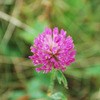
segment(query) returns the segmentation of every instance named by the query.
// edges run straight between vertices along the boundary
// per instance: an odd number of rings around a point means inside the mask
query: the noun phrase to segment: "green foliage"
[[[36,36],[37,38],[38,36],[38,34],[43,32],[45,27],[47,26],[47,23],[46,22],[42,22],[37,21],[33,22],[36,23],[31,26],[31,27],[33,31],[34,32],[29,31],[31,32],[23,31],[21,31],[19,35],[19,36],[27,42],[33,44],[33,42]]]
[[[87,67],[85,70],[85,75],[89,77],[95,76],[96,77],[100,78],[99,75],[100,77],[100,65],[92,65],[94,66]]]

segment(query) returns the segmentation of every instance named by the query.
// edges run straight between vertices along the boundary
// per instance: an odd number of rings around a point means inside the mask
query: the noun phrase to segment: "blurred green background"
[[[45,27],[51,27],[52,29],[57,26],[60,30],[62,28],[67,31],[68,35],[72,36],[75,45],[75,49],[77,49],[76,59],[75,63],[74,63],[68,67],[64,73],[67,79],[69,89],[65,89],[62,83],[61,86],[56,79],[55,81],[54,90],[54,91],[58,92],[62,92],[67,98],[69,100],[100,100],[100,0],[0,0],[0,100],[50,100],[48,99],[43,99],[46,97],[48,88],[50,81],[50,73],[46,74],[42,74],[42,72],[38,73],[35,70],[34,64],[31,62],[33,61],[28,58],[28,56],[33,54],[30,51],[30,47],[33,43],[35,37],[37,37],[39,33],[42,33]],[[57,100],[64,100],[62,99],[54,99]]]

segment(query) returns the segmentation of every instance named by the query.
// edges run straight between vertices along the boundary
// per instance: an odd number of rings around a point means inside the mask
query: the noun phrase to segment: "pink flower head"
[[[43,70],[43,73],[47,73],[48,71],[51,72],[52,67],[56,69],[59,69],[63,71],[67,68],[63,66],[69,66],[72,62],[73,64],[75,60],[74,56],[75,57],[76,50],[73,50],[74,46],[73,42],[72,37],[68,36],[66,39],[66,35],[67,33],[62,28],[59,35],[59,31],[57,27],[56,26],[53,30],[53,33],[51,29],[46,27],[44,32],[41,34],[39,34],[39,37],[35,38],[34,43],[34,45],[30,47],[31,49],[31,51],[34,55],[28,57],[33,60],[34,66],[38,65],[43,64],[43,66],[39,67],[36,68],[37,72],[41,72],[39,71]]]

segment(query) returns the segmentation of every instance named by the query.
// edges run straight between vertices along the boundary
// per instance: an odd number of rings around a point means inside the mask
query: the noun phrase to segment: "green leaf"
[[[31,99],[32,98],[44,98],[46,95],[46,93],[41,90],[42,85],[41,83],[40,85],[41,81],[37,79],[33,79],[29,81],[27,85],[27,92]]]
[[[9,98],[11,100],[13,100],[22,96],[26,95],[25,91],[16,91],[12,92]]]
[[[57,70],[57,78],[60,85],[61,83],[62,75],[60,71]]]
[[[60,92],[59,92],[52,94],[50,97],[51,99],[56,100],[67,100],[66,96],[65,96]]]
[[[67,81],[64,75],[62,73],[62,80],[66,88],[68,86]]]
[[[66,88],[67,88],[68,84],[67,85],[67,81],[65,77],[61,71],[59,70],[57,70],[57,77],[59,84],[61,84],[61,80]]]

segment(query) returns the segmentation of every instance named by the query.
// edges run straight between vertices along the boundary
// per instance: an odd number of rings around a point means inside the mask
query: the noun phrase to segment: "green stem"
[[[55,75],[54,74],[55,70],[53,68],[51,71],[50,83],[49,87],[49,91],[52,92],[54,84],[54,79]]]

